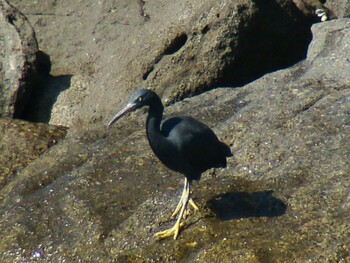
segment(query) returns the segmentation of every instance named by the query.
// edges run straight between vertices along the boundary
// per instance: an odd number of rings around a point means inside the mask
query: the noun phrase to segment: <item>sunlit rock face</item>
[[[65,261],[118,262],[152,261],[157,262],[262,262],[349,261],[349,162],[350,97],[349,86],[349,19],[340,19],[317,24],[312,27],[312,39],[304,38],[303,59],[293,66],[265,74],[254,67],[254,62],[261,58],[260,67],[266,60],[269,45],[263,45],[264,49],[253,49],[272,40],[251,32],[268,32],[274,17],[286,17],[289,22],[295,20],[300,36],[308,36],[310,29],[295,5],[290,1],[279,1],[273,10],[260,1],[191,1],[171,1],[162,3],[118,1],[105,3],[99,2],[47,1],[37,5],[27,1],[10,1],[26,15],[34,27],[40,48],[50,56],[52,67],[46,83],[55,94],[46,93],[48,105],[37,93],[35,98],[50,111],[40,116],[48,123],[52,118],[70,127],[66,136],[63,128],[20,121],[1,121],[0,135],[1,165],[9,175],[1,182],[0,194],[0,262],[61,262]],[[234,157],[228,159],[228,168],[207,171],[200,182],[193,184],[192,196],[201,211],[191,211],[184,220],[186,224],[177,241],[171,239],[158,242],[153,237],[153,233],[166,229],[174,223],[170,216],[180,196],[183,177],[166,169],[151,152],[145,133],[145,112],[139,111],[106,130],[107,122],[137,87],[147,87],[155,90],[172,105],[165,108],[165,115],[190,115],[207,124],[230,147]],[[275,22],[274,32],[281,32],[281,50],[288,41],[285,36],[289,34],[290,40],[299,41],[286,25],[291,24]],[[257,76],[245,80],[239,88],[233,83],[237,65],[242,65],[247,73],[238,76]],[[182,98],[208,89],[212,89],[192,98]],[[276,65],[280,56],[277,52],[271,59]],[[223,83],[224,87],[218,88],[210,83]],[[296,50],[294,45],[285,51],[291,53]],[[278,36],[272,44],[278,46]],[[189,83],[187,89],[180,83]],[[255,56],[260,51],[266,55]],[[281,13],[274,13],[278,6]]]

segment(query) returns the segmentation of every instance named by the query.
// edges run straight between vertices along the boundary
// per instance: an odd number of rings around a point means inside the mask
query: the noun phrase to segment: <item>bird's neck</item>
[[[160,134],[160,126],[163,114],[164,108],[160,100],[159,101],[159,102],[152,104],[149,108],[146,125],[147,133],[149,136],[149,133],[152,134],[155,132],[157,133],[159,132]]]
[[[165,139],[161,132],[160,127],[161,122],[163,114],[164,108],[160,100],[152,104],[149,108],[146,125],[147,135],[150,145],[153,151],[156,152],[159,147]]]

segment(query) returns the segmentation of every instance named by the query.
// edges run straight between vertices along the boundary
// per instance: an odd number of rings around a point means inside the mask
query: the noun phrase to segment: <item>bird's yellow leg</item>
[[[171,218],[175,218],[183,204],[183,200],[186,194],[186,186],[188,182],[187,178],[185,176],[184,187],[184,188],[180,199],[177,206],[171,216]]]
[[[185,177],[184,188],[181,197],[177,206],[171,216],[171,218],[175,218],[179,211],[182,206],[183,202],[184,197],[185,199],[186,193],[186,187],[188,183],[188,179]],[[198,211],[199,209],[198,207],[194,202],[192,198],[191,199],[190,197],[188,202],[191,207],[195,210]],[[189,196],[189,193],[188,194]]]
[[[177,238],[181,227],[182,227],[186,224],[180,222],[183,216],[183,215],[188,203],[189,203],[189,184],[186,178],[185,183],[184,191],[182,201],[180,212],[179,214],[176,222],[172,228],[159,232],[155,233],[154,236],[155,237],[161,239],[169,237],[173,235],[175,240]]]

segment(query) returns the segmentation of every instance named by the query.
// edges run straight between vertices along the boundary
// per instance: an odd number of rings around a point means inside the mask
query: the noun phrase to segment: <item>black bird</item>
[[[158,95],[153,91],[146,89],[140,89],[135,91],[125,107],[115,115],[108,125],[108,128],[127,113],[145,106],[149,107],[146,125],[146,130],[149,143],[153,151],[163,164],[172,170],[183,174],[185,178],[183,193],[177,206],[171,217],[178,215],[176,223],[172,228],[155,234],[155,237],[163,238],[173,235],[176,240],[182,225],[180,222],[189,203],[196,211],[198,208],[190,197],[190,185],[193,180],[199,180],[203,172],[211,168],[226,167],[226,157],[232,156],[230,149],[227,145],[219,141],[217,137],[209,127],[202,123],[190,117],[174,117],[166,120],[161,124],[164,108]]]

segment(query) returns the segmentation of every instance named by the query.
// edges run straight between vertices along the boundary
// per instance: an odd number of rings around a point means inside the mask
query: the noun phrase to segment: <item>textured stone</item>
[[[36,54],[38,48],[34,32],[26,17],[5,1],[1,0],[0,3],[0,116],[5,117],[21,117],[30,97],[31,91],[36,72]]]
[[[36,124],[18,120],[14,120],[6,118],[2,118],[0,121],[0,153],[0,188],[12,180],[13,180],[14,175],[52,146],[65,136],[66,132],[66,129],[61,127],[56,127],[44,124]]]
[[[335,14],[338,18],[350,18],[350,1],[348,0],[327,0],[325,5],[331,9],[332,9]]]
[[[251,1],[247,0],[233,1],[195,0],[165,1],[161,3],[150,1],[85,2],[61,1],[59,5],[55,1],[33,2],[12,0],[11,2],[23,10],[35,28],[41,49],[50,56],[53,63],[51,74],[55,77],[78,75],[84,77],[92,76],[89,86],[89,94],[82,95],[78,104],[76,92],[69,92],[69,86],[65,88],[64,100],[58,99],[48,106],[43,105],[42,111],[50,109],[54,112],[55,119],[53,123],[72,124],[66,120],[74,116],[85,126],[94,126],[106,121],[106,117],[125,101],[130,92],[140,86],[152,88],[158,92],[168,104],[219,86],[238,86],[253,80],[267,72],[293,64],[305,56],[311,36],[309,21],[301,14],[292,1]],[[51,90],[56,83],[55,79],[49,80],[43,90]],[[42,121],[35,112],[31,120]],[[39,93],[32,99],[38,101]],[[71,105],[66,104],[71,99]]]
[[[176,176],[159,163],[151,151],[145,135],[145,112],[140,111],[121,120],[107,131],[104,120],[113,116],[105,109],[124,102],[122,97],[130,96],[128,92],[117,97],[116,83],[122,83],[124,68],[100,67],[93,77],[100,85],[89,84],[88,92],[101,92],[106,99],[93,101],[93,95],[89,94],[82,104],[91,112],[96,111],[91,117],[96,125],[86,125],[84,119],[59,143],[17,172],[0,190],[0,262],[40,261],[45,262],[81,261],[100,262],[194,262],[346,262],[350,260],[349,209],[350,111],[349,66],[348,59],[349,19],[339,19],[312,26],[313,38],[305,60],[289,68],[273,72],[239,88],[230,87],[215,89],[164,108],[166,115],[191,115],[212,127],[220,139],[229,144],[234,154],[228,161],[228,168],[206,172],[200,182],[193,187],[193,197],[201,210],[186,218],[186,225],[177,241],[171,240],[156,241],[152,234],[173,224],[169,217],[181,193],[182,176]],[[124,24],[130,23],[129,16],[122,16],[123,9],[113,9],[98,26],[100,36],[116,37],[112,34],[103,34],[115,17],[123,18]],[[78,77],[72,82],[77,84],[77,89],[61,94],[62,103],[67,103],[69,97],[80,97],[79,87],[85,87]],[[179,1],[170,7],[166,6],[161,16],[169,15],[170,9],[178,7]],[[155,14],[143,6],[143,16],[147,20],[147,14]],[[99,49],[105,58],[111,56],[109,50]],[[133,10],[134,2],[129,2],[125,10]],[[120,60],[126,64],[125,53],[120,53]],[[156,45],[145,36],[145,43]],[[112,75],[117,80],[107,85]],[[180,19],[188,13],[178,12]],[[80,46],[75,57],[79,58]],[[55,10],[64,10],[61,5]],[[131,51],[136,46],[129,44]],[[130,72],[129,81],[135,72]],[[119,59],[112,57],[109,62]],[[145,54],[145,64],[149,57]]]

